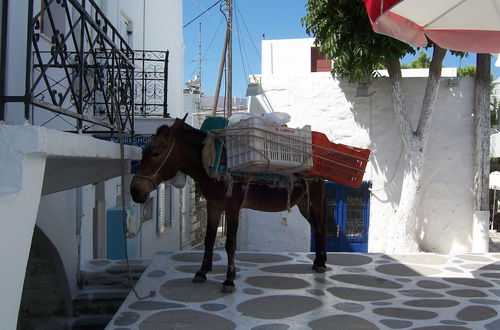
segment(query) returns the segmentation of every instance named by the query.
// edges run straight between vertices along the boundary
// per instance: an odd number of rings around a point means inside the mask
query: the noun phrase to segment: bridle
[[[160,183],[156,181],[158,174],[165,164],[171,154],[172,151],[175,143],[175,136],[172,136],[172,141],[169,148],[167,153],[162,162],[155,172],[152,174],[148,176],[135,174],[134,177],[135,178],[145,179],[153,183],[154,187],[156,188],[159,184]]]

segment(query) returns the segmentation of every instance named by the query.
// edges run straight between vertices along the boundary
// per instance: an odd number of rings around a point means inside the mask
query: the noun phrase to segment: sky
[[[311,37],[306,33],[300,19],[306,15],[305,5],[308,0],[234,0],[235,7],[233,14],[233,96],[244,98],[248,81],[248,75],[261,73],[261,39],[286,39]],[[201,90],[208,95],[214,95],[215,91],[226,29],[224,17],[218,4],[193,21],[199,15],[218,1],[216,0],[183,0],[184,44],[184,83],[200,73],[200,56],[201,60]],[[470,65],[475,65],[475,54],[471,53],[468,57],[460,59],[448,53],[442,66],[449,67],[464,67]],[[492,73],[495,79],[500,78],[500,68],[493,66],[496,58],[492,57]],[[401,63],[409,63],[416,58],[406,56]]]

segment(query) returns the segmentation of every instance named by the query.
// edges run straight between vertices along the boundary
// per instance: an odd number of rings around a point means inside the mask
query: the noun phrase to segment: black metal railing
[[[134,76],[134,92],[135,98],[134,103],[135,111],[135,115],[144,116],[149,116],[153,115],[166,117],[170,117],[167,106],[168,76],[168,69],[169,51],[134,50],[135,67]]]
[[[26,49],[26,89],[24,97],[11,97],[3,95],[2,102],[25,102],[24,120],[37,125],[48,126],[57,121],[64,126],[64,130],[85,133],[92,133],[99,127],[115,132],[118,127],[117,119],[125,131],[133,132],[133,117],[134,85],[133,81],[134,63],[134,52],[117,30],[106,17],[93,0],[43,0],[39,1],[29,0],[28,33]],[[98,109],[94,108],[97,101],[103,105]],[[2,34],[8,32],[2,29]]]
[[[132,50],[125,39],[106,17],[93,0],[29,0],[26,51],[26,85],[24,95],[4,95],[4,79],[0,79],[0,121],[4,120],[6,102],[24,102],[24,119],[31,124],[84,133],[116,133],[118,126],[117,118],[127,134],[134,135],[134,116],[158,116],[169,117],[167,109],[167,92],[169,51]],[[8,51],[6,20],[12,18],[7,16],[7,8],[3,5],[2,18],[2,54]],[[5,77],[5,56],[1,56],[1,77]]]

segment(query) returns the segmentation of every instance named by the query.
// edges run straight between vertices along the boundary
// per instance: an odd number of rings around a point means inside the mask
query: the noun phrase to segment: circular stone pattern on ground
[[[118,316],[113,323],[114,325],[119,326],[127,326],[132,324],[138,320],[140,316],[138,313],[132,312],[121,312]]]
[[[338,298],[356,301],[370,301],[385,300],[394,298],[395,296],[381,291],[369,290],[353,288],[345,287],[333,287],[326,290]]]
[[[288,264],[290,265],[285,265],[269,266],[260,268],[262,271],[271,273],[292,274],[311,274],[316,272],[312,269],[312,264]]]
[[[477,279],[469,278],[443,278],[445,281],[450,282],[456,284],[472,287],[492,287],[493,285],[485,281]]]
[[[328,257],[327,264],[331,265],[340,266],[359,266],[368,264],[372,262],[373,260],[371,257],[363,255],[351,253],[335,253],[333,254],[329,254]],[[315,255],[310,255],[311,260],[314,260]]]
[[[139,326],[140,330],[176,329],[189,330],[197,330],[201,329],[208,330],[226,330],[235,329],[236,327],[235,323],[225,318],[211,314],[203,312],[185,309],[186,310],[179,310],[165,311],[154,314],[145,319]]]
[[[400,276],[428,276],[438,274],[442,272],[437,269],[432,268],[423,266],[409,266],[401,264],[387,264],[385,265],[378,266],[374,269],[379,272],[387,275]]]
[[[418,320],[423,320],[432,319],[438,316],[438,313],[423,310],[409,309],[403,308],[383,307],[373,309],[373,312],[376,314],[388,317],[403,319]]]
[[[181,272],[186,273],[194,274],[200,269],[201,265],[180,265],[174,268],[176,269],[176,270]],[[212,271],[208,272],[211,274],[225,274],[227,269],[227,266],[223,265],[213,265],[212,267]],[[241,270],[237,267],[235,267],[237,273]]]
[[[442,265],[447,262],[447,258],[442,256],[429,254],[415,254],[413,255],[393,255],[389,256],[385,255],[381,257],[383,258],[397,262],[401,263],[405,263],[429,265]]]
[[[462,255],[458,255],[457,258],[458,258],[469,261],[486,262],[493,262],[493,260],[489,258],[483,256],[477,255],[471,255],[466,254]]]
[[[418,282],[417,281],[417,286],[427,289],[444,289],[449,288],[449,285],[446,284],[441,282],[430,280],[422,280]]]
[[[331,276],[329,278],[340,282],[346,283],[375,288],[394,289],[398,289],[403,288],[403,285],[392,281],[387,280],[383,278],[369,275],[355,274],[340,274]]]
[[[459,302],[453,300],[445,299],[415,299],[417,300],[412,300],[404,302],[404,305],[416,307],[431,308],[446,308],[454,306],[459,305]]]
[[[285,330],[289,329],[289,326],[290,325],[273,323],[274,324],[266,324],[257,326],[250,329],[251,330]]]
[[[249,300],[242,303],[237,306],[237,310],[241,313],[247,316],[263,319],[278,319],[297,315],[311,311],[322,306],[322,303],[318,300],[310,297],[290,295],[275,295],[273,296],[261,297]]]
[[[292,258],[287,256],[281,255],[272,254],[258,253],[237,253],[235,257],[235,260],[246,262],[259,263],[271,263],[288,261],[292,260]]]
[[[136,310],[143,311],[150,311],[164,309],[168,309],[185,307],[184,305],[175,303],[158,301],[138,301],[129,305],[129,308]]]
[[[209,280],[203,283],[192,283],[192,279],[183,278],[181,279],[176,279],[167,281],[160,286],[159,293],[167,299],[183,302],[202,302],[216,299],[225,295],[221,291],[221,284],[217,282]]]
[[[322,330],[326,329],[333,330],[337,330],[364,329],[369,330],[374,329],[379,329],[377,326],[365,319],[356,316],[348,315],[335,315],[322,318],[308,323],[309,327],[314,330]]]
[[[261,288],[278,289],[282,289],[284,290],[289,289],[302,289],[308,287],[309,283],[301,279],[289,277],[277,276],[254,276],[246,279],[245,282],[252,286]]]
[[[488,319],[496,316],[499,314],[495,310],[489,307],[481,306],[468,306],[457,313],[457,319],[464,321],[479,321]]]
[[[200,263],[203,261],[204,253],[202,252],[195,252],[189,253],[191,252],[188,252],[184,253],[179,253],[172,256],[171,258],[176,261],[184,262],[188,262],[195,263],[195,262]],[[219,254],[215,253],[213,253],[213,262],[215,262],[221,260],[221,258]]]

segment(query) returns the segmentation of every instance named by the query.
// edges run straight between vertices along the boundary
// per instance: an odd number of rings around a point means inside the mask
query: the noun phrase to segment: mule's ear
[[[186,112],[186,114],[182,119],[176,118],[174,122],[171,127],[173,134],[175,134],[183,125],[188,114]]]
[[[181,121],[183,122],[181,123],[184,123],[188,115],[188,113],[186,113],[184,117],[183,117]]]

